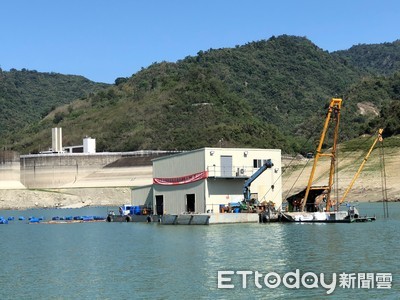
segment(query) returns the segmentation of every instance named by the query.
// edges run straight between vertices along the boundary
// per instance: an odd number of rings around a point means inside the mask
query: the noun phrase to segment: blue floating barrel
[[[25,217],[21,216],[20,215],[19,220],[25,220]]]
[[[68,221],[73,220],[73,217],[72,216],[68,216],[64,218],[66,219],[64,220],[70,220]]]
[[[84,221],[93,221],[94,220],[93,216],[83,216],[82,219]]]
[[[39,218],[31,217],[30,219],[29,217],[29,222],[32,223],[39,223],[40,221],[40,219]]]
[[[5,218],[0,218],[0,224],[8,224],[8,220],[4,219]]]
[[[10,221],[14,220],[14,217],[13,216],[9,216],[7,220]]]

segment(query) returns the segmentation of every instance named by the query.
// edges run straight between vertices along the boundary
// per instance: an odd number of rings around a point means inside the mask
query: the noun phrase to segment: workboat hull
[[[282,213],[282,221],[292,222],[307,223],[350,223],[355,221],[355,218],[350,216],[347,211],[339,211],[337,212],[288,212]]]
[[[377,217],[361,217],[357,215],[351,214],[345,211],[339,211],[335,212],[281,212],[281,221],[286,222],[309,223],[343,223],[364,222],[375,221]]]

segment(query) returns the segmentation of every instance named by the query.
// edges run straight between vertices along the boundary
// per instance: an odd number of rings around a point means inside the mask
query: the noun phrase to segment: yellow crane
[[[346,190],[344,194],[339,203],[340,204],[342,204],[344,201],[347,195],[353,186],[355,182],[362,170],[369,157],[372,152],[378,141],[381,142],[383,141],[382,135],[383,131],[383,129],[379,129],[378,132],[377,136],[374,141],[368,152],[364,158],[359,168],[355,174],[350,184]]]
[[[342,99],[338,98],[332,98],[329,106],[320,140],[317,148],[312,169],[310,175],[304,198],[303,199],[300,206],[301,211],[304,211],[309,196],[310,190],[319,190],[326,191],[326,200],[327,212],[331,206],[330,193],[332,188],[334,176],[335,168],[337,145],[339,128],[340,114],[342,103]],[[331,157],[331,161],[329,177],[329,181],[327,186],[319,186],[313,187],[312,184],[314,179],[315,173],[316,168],[320,157],[324,156]],[[333,145],[330,153],[322,153],[322,147],[324,143],[329,125],[329,123],[331,120],[335,123],[333,139]]]
[[[319,142],[316,152],[313,165],[304,196],[300,204],[300,211],[308,210],[306,206],[311,190],[319,190],[319,194],[324,194],[326,202],[326,211],[330,211],[332,206],[331,195],[335,172],[335,168],[337,157],[337,147],[340,118],[340,113],[342,105],[342,99],[336,98],[332,98],[329,105],[324,125]],[[315,175],[315,173],[320,157],[330,157],[330,167],[328,184],[324,186],[312,186]],[[344,201],[359,175],[378,141],[382,142],[382,137],[383,129],[379,129],[378,134],[359,168],[345,192],[339,203],[340,206]],[[334,122],[333,144],[330,152],[322,153],[322,147],[325,141],[330,122]]]

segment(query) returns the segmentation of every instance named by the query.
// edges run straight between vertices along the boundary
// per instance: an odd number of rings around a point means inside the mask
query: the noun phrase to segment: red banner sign
[[[154,184],[165,185],[177,185],[186,184],[198,181],[204,179],[208,178],[208,171],[203,171],[201,172],[181,177],[163,178],[153,178],[153,182]]]

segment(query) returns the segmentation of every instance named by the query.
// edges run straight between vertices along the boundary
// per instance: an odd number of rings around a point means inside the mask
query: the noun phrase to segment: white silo
[[[62,128],[55,127],[57,128],[52,128],[52,151],[58,153],[62,152]]]

